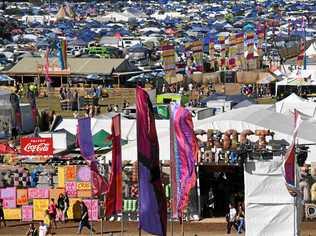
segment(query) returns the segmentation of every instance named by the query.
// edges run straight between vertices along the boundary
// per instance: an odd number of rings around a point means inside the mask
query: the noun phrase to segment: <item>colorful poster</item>
[[[89,182],[77,182],[77,188],[75,189],[80,190],[91,190],[91,183]]]
[[[6,187],[8,188],[1,189],[1,198],[3,201],[3,207],[6,208],[16,208],[16,187]]]
[[[21,218],[21,208],[13,208],[11,209],[4,209],[4,218],[7,220],[20,220]]]
[[[77,181],[80,182],[89,182],[91,179],[91,172],[89,167],[87,166],[83,166],[79,167],[79,168],[77,172]]]
[[[45,199],[49,198],[49,189],[47,188],[28,188],[28,199]]]
[[[77,197],[77,183],[75,182],[67,182],[65,183],[65,187],[66,193],[67,193],[69,197]]]
[[[49,192],[50,190],[50,194],[49,198],[54,198],[56,201],[61,193],[65,193],[65,189],[63,188],[58,188],[56,189],[50,189]]]
[[[26,189],[18,189],[16,190],[17,192],[17,199],[16,201],[17,205],[21,206],[22,205],[27,205],[28,203],[28,190]]]
[[[79,190],[81,191],[77,191],[77,197],[82,198],[90,198],[91,196],[91,190]]]
[[[45,210],[47,210],[49,205],[49,200],[47,199],[33,199],[33,220],[43,220],[45,215]]]
[[[26,205],[22,206],[21,213],[22,211],[22,221],[26,221],[29,222],[33,220],[33,206],[31,205]]]
[[[65,184],[65,171],[64,167],[58,167],[58,187],[60,188],[64,188]]]
[[[65,168],[64,172],[65,170],[65,180],[68,181],[75,181],[76,179],[76,166],[72,165],[68,166],[63,167]]]
[[[70,205],[68,209],[67,214],[69,219],[80,219],[80,203],[81,199],[79,198],[69,198],[69,205]]]
[[[98,220],[98,210],[99,212],[98,200],[94,199],[84,199],[83,201],[86,205],[88,209],[89,220],[95,221]]]

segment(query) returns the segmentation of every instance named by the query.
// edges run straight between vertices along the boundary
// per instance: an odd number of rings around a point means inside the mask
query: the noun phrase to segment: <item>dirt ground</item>
[[[185,236],[220,236],[227,235],[225,229],[226,226],[224,220],[202,220],[204,221],[188,223],[184,224],[184,228]],[[20,222],[7,222],[8,226],[5,228],[0,228],[0,235],[6,235],[10,236],[17,235],[26,235],[28,224]],[[55,235],[76,235],[76,232],[78,223],[71,222],[66,224],[62,224],[58,223],[57,229],[53,231]],[[111,236],[112,235],[120,235],[120,228],[121,226],[119,222],[104,222],[103,227],[103,235]],[[302,225],[302,229],[301,236],[316,236],[316,226],[315,222],[304,222]],[[124,225],[125,236],[134,236],[139,235],[136,222],[132,222]],[[174,236],[180,236],[181,226],[176,222],[173,227],[174,228],[173,233]],[[94,222],[93,226],[97,232],[97,233],[93,235],[101,235],[101,224]],[[85,228],[80,235],[90,235],[89,231]],[[171,224],[168,224],[168,230],[167,235],[171,235]],[[238,235],[234,229],[231,235]],[[148,236],[149,234],[142,232],[141,235]]]

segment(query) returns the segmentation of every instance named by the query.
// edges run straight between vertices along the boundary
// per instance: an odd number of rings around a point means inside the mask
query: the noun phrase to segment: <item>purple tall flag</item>
[[[103,177],[99,172],[98,167],[98,163],[96,159],[95,160],[95,155],[92,135],[91,130],[91,120],[88,116],[87,118],[83,118],[79,119],[78,120],[77,140],[79,145],[81,154],[89,164],[90,166],[92,181],[91,180],[92,186],[92,191],[93,195],[98,196],[107,192],[108,186],[108,185]]]
[[[90,161],[94,160],[94,157],[95,155],[93,142],[91,130],[91,120],[88,116],[87,118],[82,118],[78,119],[78,136],[77,136],[81,154],[86,160]]]
[[[163,236],[166,236],[167,214],[167,210],[165,193],[163,190],[160,173],[159,158],[159,147],[154,118],[152,105],[150,101],[149,96],[146,91],[137,86],[136,91],[137,131],[137,146],[138,152],[139,174],[139,200],[138,198],[139,206],[139,227],[151,234]]]

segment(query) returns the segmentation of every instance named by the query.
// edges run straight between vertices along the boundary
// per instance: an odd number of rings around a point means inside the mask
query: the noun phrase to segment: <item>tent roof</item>
[[[292,94],[280,101],[275,104],[275,111],[279,113],[290,115],[295,109],[304,114],[311,117],[316,117],[316,103],[305,99],[298,96],[294,93],[292,93]]]

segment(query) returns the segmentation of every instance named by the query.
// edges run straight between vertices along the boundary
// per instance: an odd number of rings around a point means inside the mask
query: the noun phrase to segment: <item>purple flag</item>
[[[87,118],[84,118],[78,119],[78,123],[77,138],[80,149],[81,154],[88,163],[90,166],[92,181],[91,179],[92,187],[92,191],[93,195],[99,196],[102,194],[106,193],[108,188],[108,185],[103,177],[99,172],[98,167],[98,163],[96,159],[95,160],[95,155],[92,135],[91,130],[91,120],[88,116]]]
[[[138,201],[139,205],[139,227],[151,234],[163,236],[166,236],[167,214],[167,210],[165,193],[163,190],[160,173],[159,158],[159,147],[152,105],[150,101],[149,96],[146,91],[139,87],[136,87],[136,94],[137,134],[138,164],[139,162],[139,197]]]
[[[95,153],[94,150],[93,140],[91,130],[91,120],[88,116],[87,118],[82,118],[78,119],[78,141],[80,148],[81,155],[87,160],[90,161],[94,160]]]

